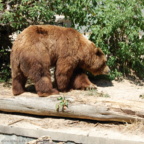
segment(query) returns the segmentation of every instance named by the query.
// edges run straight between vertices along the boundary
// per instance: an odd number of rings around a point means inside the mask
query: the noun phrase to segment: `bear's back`
[[[39,53],[45,55],[49,54],[52,57],[66,57],[69,55],[73,56],[78,54],[79,53],[83,54],[82,50],[83,52],[84,50],[86,54],[89,50],[89,48],[92,49],[88,46],[93,42],[91,42],[88,40],[80,33],[76,30],[72,28],[67,28],[58,26],[50,25],[33,25],[31,26],[30,26],[24,30],[19,35],[17,39],[14,43],[12,50],[15,51],[15,54],[20,52],[21,53],[26,53],[24,52],[31,53]]]
[[[27,45],[31,45],[31,46],[36,44],[37,43],[41,43],[45,44],[50,43],[56,44],[57,40],[58,41],[62,43],[68,43],[72,44],[80,42],[80,40],[79,40],[82,35],[77,31],[75,29],[62,27],[58,26],[50,25],[32,25],[22,31],[21,34],[19,34],[15,42],[14,41],[14,46],[15,44],[19,45],[19,47],[23,46],[27,47]]]

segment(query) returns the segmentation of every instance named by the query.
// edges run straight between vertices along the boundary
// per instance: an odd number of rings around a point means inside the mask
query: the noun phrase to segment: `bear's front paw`
[[[95,84],[91,84],[84,89],[88,90],[97,89],[97,86]]]

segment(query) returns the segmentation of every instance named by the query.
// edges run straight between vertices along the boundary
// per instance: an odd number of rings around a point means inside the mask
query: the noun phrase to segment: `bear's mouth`
[[[106,75],[110,74],[110,68],[107,66],[104,67],[104,68],[96,70],[97,71],[91,73],[95,76],[100,75]]]

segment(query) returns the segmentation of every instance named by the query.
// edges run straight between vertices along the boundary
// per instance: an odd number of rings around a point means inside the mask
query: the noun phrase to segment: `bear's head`
[[[106,57],[102,50],[100,48],[96,48],[94,44],[95,43],[90,42],[92,43],[90,44],[88,49],[90,50],[86,52],[88,53],[85,56],[85,64],[81,67],[84,67],[82,68],[90,72],[94,75],[97,76],[95,75],[105,74],[109,74],[110,70],[106,63],[107,61]]]
[[[110,73],[110,70],[106,63],[107,62],[107,58],[106,57],[102,50],[100,48],[96,48],[95,51],[95,53],[93,57],[92,58],[93,64],[90,69],[91,69],[91,73],[94,75],[106,74],[106,75]]]

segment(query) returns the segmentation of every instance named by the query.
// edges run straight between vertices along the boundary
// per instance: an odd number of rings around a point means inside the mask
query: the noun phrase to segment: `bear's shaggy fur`
[[[14,42],[11,54],[11,61],[12,75],[13,95],[19,95],[25,91],[25,84],[28,78],[32,80],[35,84],[36,90],[39,96],[47,96],[53,94],[57,94],[61,91],[66,91],[71,88],[76,89],[85,89],[88,87],[95,87],[95,85],[90,82],[86,74],[84,74],[83,70],[88,71],[95,75],[101,74],[105,74],[110,70],[106,65],[106,58],[104,54],[100,48],[96,48],[94,44],[77,31],[75,29],[49,25],[33,25],[35,26],[30,26],[23,31],[18,37],[16,41]],[[52,85],[50,72],[49,68],[55,66],[55,78],[57,89],[54,89]]]

